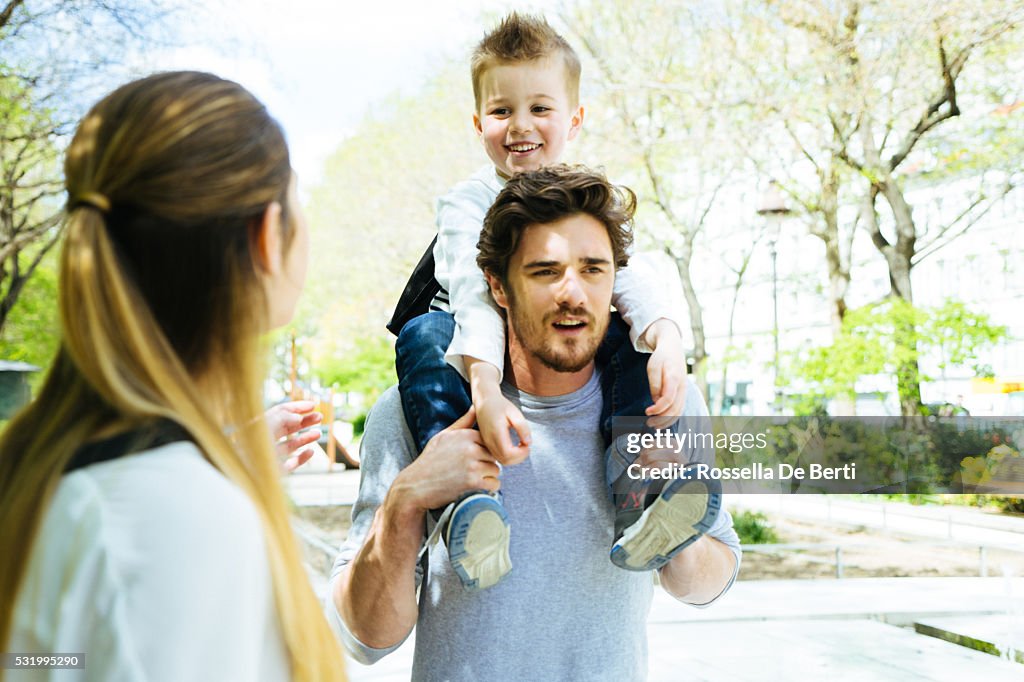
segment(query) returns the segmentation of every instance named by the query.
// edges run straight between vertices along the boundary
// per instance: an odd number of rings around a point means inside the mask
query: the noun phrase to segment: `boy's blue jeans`
[[[466,413],[472,404],[468,384],[445,360],[444,356],[454,334],[455,323],[452,314],[441,312],[429,312],[410,321],[403,328],[396,343],[396,365],[404,414],[418,452],[422,452],[431,438]],[[600,427],[606,445],[611,444],[613,418],[623,416],[643,416],[647,407],[652,404],[647,373],[648,354],[636,352],[629,338],[630,329],[618,313],[612,313],[605,339],[599,348],[595,360],[602,370],[601,381],[603,400]],[[609,472],[621,470],[621,466],[606,467]]]
[[[444,357],[453,337],[455,326],[453,315],[435,311],[418,316],[405,324],[396,341],[396,369],[399,380],[399,389],[405,418],[417,449],[417,455],[422,452],[431,438],[467,412],[472,404],[468,385],[458,372],[447,363]]]

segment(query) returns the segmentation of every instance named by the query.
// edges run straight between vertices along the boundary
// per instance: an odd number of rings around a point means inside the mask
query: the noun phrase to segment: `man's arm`
[[[683,550],[659,571],[660,581],[665,590],[675,598],[693,605],[706,606],[725,593],[731,586],[737,576],[741,557],[741,548],[730,513],[723,507],[707,533]],[[678,429],[707,433],[711,433],[711,424],[707,406],[700,391],[691,379],[687,378],[686,399]],[[701,462],[711,465],[715,464],[715,449],[706,445],[698,447],[691,445],[682,453],[643,452],[639,460],[649,465],[662,464],[686,464]]]
[[[432,439],[422,454],[411,463],[411,441],[403,425],[397,435],[395,424],[403,424],[397,393],[392,390],[381,399],[367,423],[363,456],[364,470],[354,514],[351,542],[361,543],[350,558],[344,546],[331,584],[331,601],[338,617],[343,639],[357,659],[372,662],[405,640],[417,620],[417,560],[424,537],[425,514],[429,509],[443,506],[466,491],[477,489],[498,490],[499,468],[480,443],[479,434],[471,429],[474,419],[472,410]]]
[[[332,597],[335,607],[352,635],[368,648],[387,649],[403,642],[415,624],[418,613],[416,598],[416,572],[418,553],[424,537],[424,513],[409,499],[407,483],[399,475],[375,514],[370,529],[362,546],[352,561],[339,575],[333,586]]]
[[[738,561],[735,551],[717,538],[705,535],[683,550],[659,571],[661,584],[666,591],[678,600],[695,605],[707,605],[723,593],[731,584],[736,574]],[[722,514],[728,514],[723,509]]]

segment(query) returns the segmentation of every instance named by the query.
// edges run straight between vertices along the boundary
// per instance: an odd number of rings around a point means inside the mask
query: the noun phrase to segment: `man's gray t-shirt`
[[[522,393],[505,384],[502,391],[521,409],[531,428],[530,456],[520,464],[505,468],[501,478],[504,503],[510,519],[512,572],[500,584],[483,591],[467,592],[450,566],[445,546],[440,542],[430,550],[427,584],[421,596],[412,679],[417,680],[641,680],[646,678],[647,657],[646,621],[653,593],[653,573],[623,571],[608,560],[613,538],[614,511],[604,479],[603,442],[598,428],[601,406],[600,384],[596,371],[586,385],[571,394],[545,398]],[[388,389],[369,416],[361,448],[362,476],[352,527],[332,571],[332,582],[363,544],[375,511],[398,472],[413,460],[414,444],[405,423],[397,389]],[[349,633],[331,604],[327,611],[354,658],[369,663],[394,650],[366,648]],[[710,534],[731,547],[739,559],[739,544],[729,515],[724,509]],[[706,414],[706,408],[695,385],[688,385],[685,415]]]

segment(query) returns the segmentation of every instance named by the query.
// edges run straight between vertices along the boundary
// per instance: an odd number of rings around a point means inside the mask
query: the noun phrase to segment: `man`
[[[646,675],[646,619],[654,589],[650,573],[620,570],[609,559],[615,516],[606,483],[600,430],[601,390],[594,359],[609,324],[609,307],[616,268],[626,265],[634,198],[612,186],[600,175],[579,169],[559,167],[518,174],[509,181],[488,214],[481,237],[479,261],[487,276],[492,296],[508,319],[505,395],[521,409],[533,432],[529,458],[502,471],[471,428],[473,411],[434,438],[417,458],[395,389],[385,392],[368,419],[362,447],[363,476],[350,534],[332,571],[330,616],[353,656],[371,663],[396,648],[418,625],[413,678],[455,680],[633,680]],[[425,513],[471,491],[500,489],[514,529],[509,552],[517,569],[484,593],[464,590],[441,543],[430,548],[425,583],[417,602],[416,590],[424,576],[418,559],[426,536]],[[705,534],[681,549],[659,571],[661,585],[678,600],[697,605],[709,604],[730,586],[739,564],[739,544],[724,509]],[[690,387],[683,415],[707,415],[698,391]],[[484,560],[504,561],[503,551],[484,552]],[[650,465],[666,464],[665,454],[650,454]],[[485,531],[478,542],[492,542]]]

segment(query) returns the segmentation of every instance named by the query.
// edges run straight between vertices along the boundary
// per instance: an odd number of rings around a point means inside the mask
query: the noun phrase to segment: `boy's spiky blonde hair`
[[[497,28],[485,35],[474,51],[471,61],[471,75],[476,109],[479,110],[481,102],[481,81],[485,72],[495,65],[530,61],[560,54],[565,64],[566,88],[572,106],[578,104],[581,67],[578,56],[569,43],[552,28],[543,17],[527,15],[512,12],[503,19]]]

